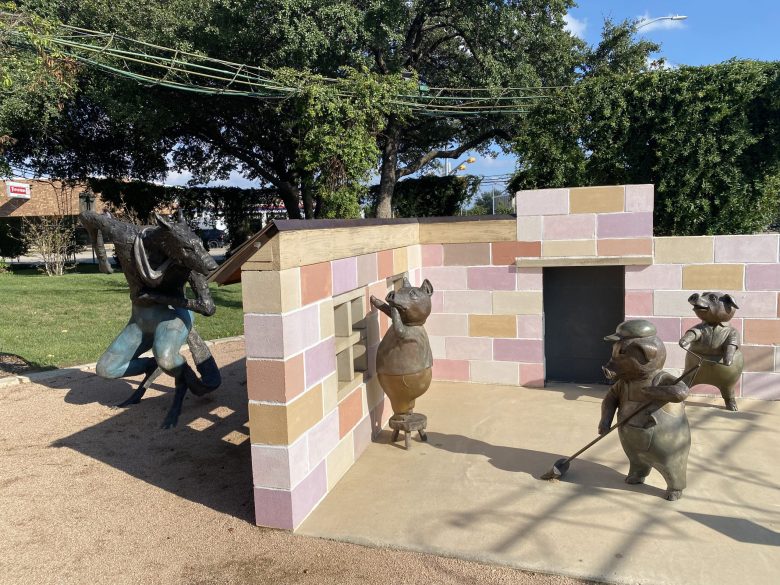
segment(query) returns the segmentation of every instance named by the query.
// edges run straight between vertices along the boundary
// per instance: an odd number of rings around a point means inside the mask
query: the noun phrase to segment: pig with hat
[[[662,370],[666,357],[666,348],[656,333],[656,326],[643,318],[621,322],[614,333],[603,339],[613,343],[611,360],[603,367],[604,374],[613,383],[602,403],[602,414],[598,429],[599,434],[606,434],[617,412],[618,422],[629,420],[618,429],[621,444],[630,462],[626,483],[642,484],[652,469],[656,469],[665,479],[667,485],[666,500],[678,500],[686,486],[687,460],[691,442],[689,425],[683,404],[689,393],[688,387],[669,373]]]

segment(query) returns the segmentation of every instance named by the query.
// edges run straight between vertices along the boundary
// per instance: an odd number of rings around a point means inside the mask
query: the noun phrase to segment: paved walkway
[[[387,548],[370,548],[253,526],[250,449],[248,434],[243,342],[218,343],[212,350],[223,372],[224,386],[205,398],[187,397],[178,428],[166,432],[159,427],[170,404],[172,380],[161,376],[140,404],[126,409],[111,408],[132,392],[128,381],[104,381],[90,372],[73,369],[26,384],[10,378],[0,383],[0,583],[4,585],[129,584],[206,585],[236,584],[373,585],[400,583],[411,585],[575,585],[580,581]]]
[[[574,462],[562,482],[537,480],[559,457],[573,453],[595,437],[604,387],[561,385],[537,390],[467,384],[437,383],[417,402],[417,410],[428,415],[428,443],[414,441],[409,452],[388,443],[388,430],[368,450],[299,529],[299,533],[379,546],[397,547],[528,569],[622,583],[663,584],[777,584],[780,556],[780,402],[740,401],[740,413],[724,411],[717,400],[695,397],[687,405],[693,443],[689,461],[688,486],[682,499],[672,503],[663,499],[665,485],[658,472],[652,472],[645,486],[628,486],[622,481],[628,466],[617,436],[611,435]]]

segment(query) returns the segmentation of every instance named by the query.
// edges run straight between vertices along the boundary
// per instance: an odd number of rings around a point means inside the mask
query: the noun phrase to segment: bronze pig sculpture
[[[739,308],[730,295],[719,292],[706,292],[692,294],[688,300],[701,323],[686,331],[679,342],[680,346],[691,351],[686,356],[686,370],[696,363],[696,358],[692,353],[703,358],[701,366],[689,385],[708,384],[718,388],[728,410],[734,411],[738,410],[735,398],[735,387],[741,376],[744,364],[743,355],[739,349],[740,343],[738,330],[727,324],[735,314],[735,310]]]
[[[688,396],[688,387],[669,373],[662,370],[666,357],[666,347],[657,335],[655,326],[647,320],[628,320],[617,326],[616,333],[603,338],[614,343],[610,360],[603,368],[605,376],[614,382],[602,403],[602,414],[598,429],[600,436],[609,430],[616,411],[620,423],[640,409],[644,410],[634,416],[618,429],[621,444],[630,462],[629,472],[625,480],[628,484],[641,484],[654,467],[667,482],[666,500],[680,499],[686,484],[687,462],[691,442],[689,425],[683,402]]]
[[[429,388],[431,382],[433,358],[428,337],[423,326],[431,311],[431,297],[433,293],[433,286],[426,278],[420,287],[412,287],[410,281],[404,277],[402,289],[389,292],[384,302],[371,295],[371,304],[390,317],[393,322],[378,346],[376,358],[376,366],[379,382],[391,402],[395,418],[411,414],[414,408],[415,400]]]

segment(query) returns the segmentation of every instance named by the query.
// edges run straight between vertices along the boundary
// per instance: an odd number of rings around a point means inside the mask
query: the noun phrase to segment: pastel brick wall
[[[653,185],[626,185],[617,186],[530,190],[518,192],[516,196],[517,214],[517,241],[540,245],[542,257],[554,258],[571,257],[593,257],[648,256],[652,254],[652,237]]]
[[[473,244],[425,244],[421,246],[423,263],[420,279],[428,278],[434,286],[433,311],[426,324],[434,358],[434,379],[515,385],[544,386],[542,326],[542,268],[517,268],[514,263],[518,257],[539,258],[542,251],[541,242],[513,242],[492,242]]]
[[[681,334],[699,322],[686,299],[695,292],[722,291],[731,295],[740,306],[730,324],[740,332],[745,363],[744,372],[738,388],[738,396],[775,400],[780,399],[780,365],[778,347],[780,343],[780,325],[778,297],[780,286],[780,234],[754,235],[682,237],[654,237],[654,266],[626,266],[626,318],[647,318],[655,323],[668,349],[667,368],[682,371],[685,355],[677,343]],[[718,393],[713,387],[695,386],[693,393]]]
[[[256,524],[292,530],[298,526],[351,466],[393,413],[374,375],[374,357],[379,342],[390,321],[369,305],[370,294],[384,299],[395,278],[407,272],[419,279],[422,260],[420,245],[412,246],[276,271],[244,270],[242,274],[244,301],[248,396]],[[366,314],[361,345],[365,346],[367,370],[356,376],[351,384],[340,380],[337,368],[337,327],[334,302],[344,295]]]

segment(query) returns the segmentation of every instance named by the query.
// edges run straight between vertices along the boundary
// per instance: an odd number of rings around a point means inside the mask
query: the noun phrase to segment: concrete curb
[[[51,380],[75,374],[87,372],[95,372],[96,362],[86,364],[51,370],[34,373],[27,375],[9,376],[0,378],[0,389],[27,383],[37,383]],[[208,347],[214,347],[223,344],[244,340],[244,335],[236,336],[204,341]],[[147,352],[149,356],[152,353]]]

